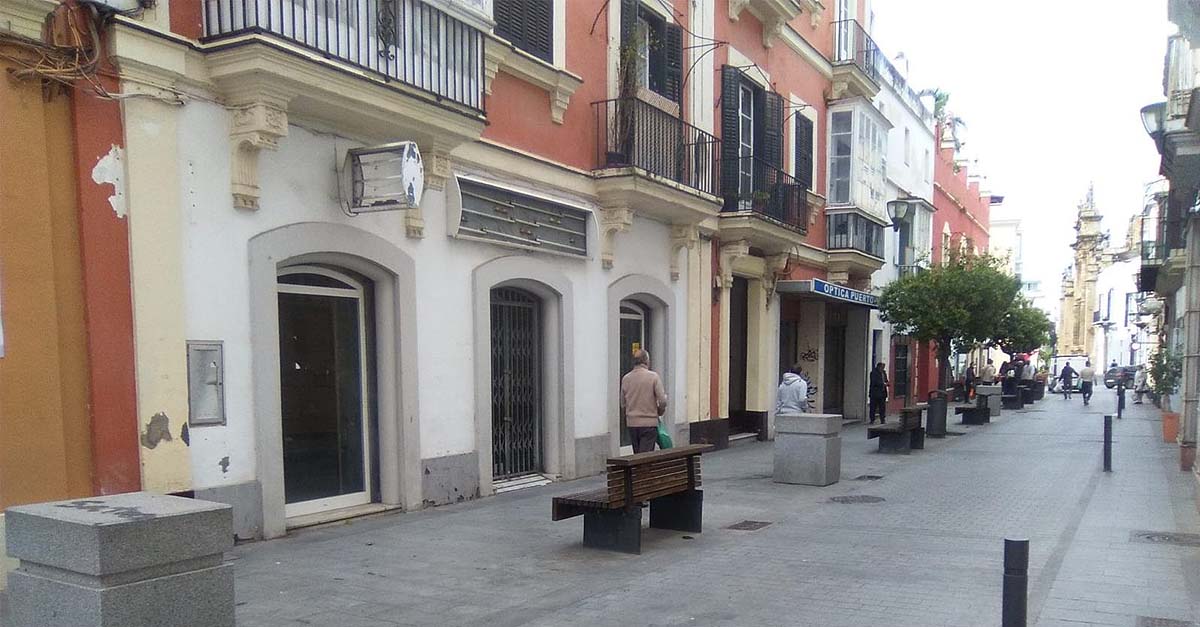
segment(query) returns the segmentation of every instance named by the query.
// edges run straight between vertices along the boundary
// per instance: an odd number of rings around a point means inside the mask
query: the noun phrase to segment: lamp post
[[[1141,110],[1141,115],[1144,128],[1147,133],[1155,142],[1156,146],[1161,154],[1162,148],[1162,143],[1164,132],[1167,102],[1160,102],[1145,106]]]
[[[892,221],[891,225],[894,231],[899,231],[901,226],[911,211],[911,205],[913,201],[906,199],[896,199],[886,203],[887,212]]]

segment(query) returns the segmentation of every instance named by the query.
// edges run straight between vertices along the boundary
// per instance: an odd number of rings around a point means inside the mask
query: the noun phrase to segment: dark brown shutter
[[[682,82],[683,48],[682,28],[674,24],[667,24],[665,28],[664,57],[665,62],[664,95],[677,103],[682,104]]]
[[[725,197],[725,210],[736,210],[736,198],[738,190],[738,179],[739,165],[738,161],[739,143],[739,89],[742,78],[742,72],[736,67],[724,65],[721,72],[721,192]]]
[[[763,119],[763,144],[761,154],[755,154],[759,159],[777,168],[782,168],[783,160],[783,100],[781,95],[776,92],[768,91],[764,94]]]
[[[620,98],[629,98],[635,96],[637,92],[638,80],[637,56],[634,47],[634,39],[637,31],[638,11],[638,0],[620,0],[620,23],[619,74],[620,78],[618,87]]]
[[[495,0],[493,6],[493,17],[496,23],[496,34],[510,41],[517,47],[547,62],[553,62],[553,0]]]
[[[807,190],[813,190],[813,171],[814,127],[813,122],[806,117],[797,112],[795,116],[796,121],[795,130],[795,177],[798,183]]]

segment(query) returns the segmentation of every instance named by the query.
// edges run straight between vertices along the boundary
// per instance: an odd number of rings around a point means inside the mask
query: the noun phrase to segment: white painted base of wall
[[[0,591],[5,591],[8,572],[15,570],[19,562],[17,560],[9,558],[2,548],[5,546],[5,537],[4,514],[0,512]]]

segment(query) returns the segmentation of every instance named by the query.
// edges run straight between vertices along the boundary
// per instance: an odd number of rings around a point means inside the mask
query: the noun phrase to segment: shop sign
[[[878,297],[872,294],[849,288],[818,279],[813,279],[811,291],[834,299],[872,307],[878,307]]]

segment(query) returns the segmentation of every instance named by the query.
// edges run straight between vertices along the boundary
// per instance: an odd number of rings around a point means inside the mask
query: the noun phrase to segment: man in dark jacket
[[[877,412],[880,424],[886,424],[886,403],[888,396],[888,380],[884,363],[880,362],[871,370],[869,382],[869,424],[873,423]]]
[[[1065,399],[1069,400],[1071,398],[1072,386],[1076,373],[1068,362],[1064,367],[1059,377],[1062,382],[1062,386]]]

